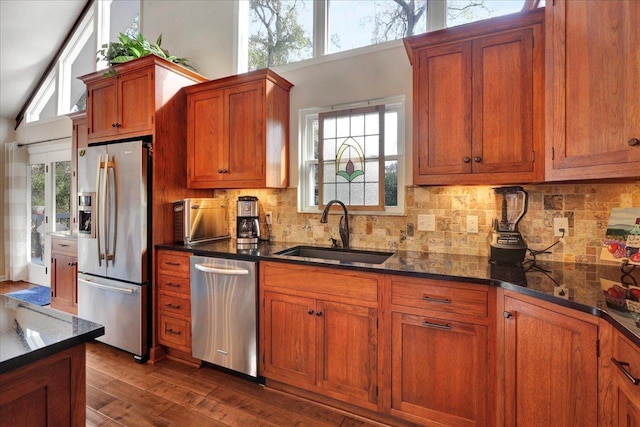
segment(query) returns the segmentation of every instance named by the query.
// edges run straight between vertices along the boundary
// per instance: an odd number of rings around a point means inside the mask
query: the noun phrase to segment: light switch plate
[[[435,215],[423,214],[422,215],[418,215],[418,230],[421,231],[435,231]]]

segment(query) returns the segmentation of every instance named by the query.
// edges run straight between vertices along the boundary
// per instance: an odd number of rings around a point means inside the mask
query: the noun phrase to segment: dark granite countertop
[[[630,272],[632,266],[622,267],[616,264],[577,264],[542,261],[526,262],[522,265],[493,265],[486,257],[407,251],[394,251],[393,255],[381,264],[349,263],[338,261],[280,255],[276,253],[295,246],[314,246],[306,244],[290,243],[260,244],[252,247],[238,248],[234,239],[189,246],[175,245],[159,245],[158,248],[192,252],[197,255],[258,261],[263,260],[289,262],[382,273],[493,285],[539,298],[554,303],[604,318],[640,347],[640,317],[640,313],[634,314],[628,310],[623,300],[606,297],[604,291],[615,284],[624,284],[624,289],[640,286],[640,268]]]
[[[0,294],[0,374],[33,362],[83,343],[97,337],[104,335],[104,327],[100,325],[57,310],[32,304],[13,298]]]

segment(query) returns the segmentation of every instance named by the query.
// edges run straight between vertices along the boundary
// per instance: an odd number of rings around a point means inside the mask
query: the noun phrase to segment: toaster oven
[[[215,240],[229,238],[228,203],[224,200],[212,198],[188,198],[173,202],[174,220],[174,232],[175,242],[190,245]]]

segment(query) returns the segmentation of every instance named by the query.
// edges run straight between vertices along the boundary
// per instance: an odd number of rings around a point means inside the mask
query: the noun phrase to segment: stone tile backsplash
[[[488,239],[494,215],[494,196],[491,186],[448,186],[444,187],[407,187],[405,198],[405,215],[398,216],[350,214],[351,246],[357,248],[384,249],[488,256],[489,248]],[[540,259],[569,262],[597,263],[611,208],[640,207],[640,182],[632,183],[594,184],[524,185],[529,197],[528,213],[523,217],[519,227],[531,249],[543,249],[555,242],[552,225],[554,217],[567,217],[569,221],[569,236],[564,238],[564,242],[553,247],[549,255],[539,255]],[[332,216],[327,224],[320,224],[320,210],[317,214],[297,213],[297,189],[291,188],[279,190],[216,190],[216,196],[229,199],[230,233],[235,236],[236,199],[241,195],[256,195],[259,199],[261,224],[266,237],[264,217],[266,211],[273,212],[272,239],[282,242],[328,245],[331,235],[339,240],[338,218]],[[417,227],[418,214],[432,214],[436,216],[436,232],[419,231]],[[467,215],[477,215],[479,232],[471,234],[466,232]]]

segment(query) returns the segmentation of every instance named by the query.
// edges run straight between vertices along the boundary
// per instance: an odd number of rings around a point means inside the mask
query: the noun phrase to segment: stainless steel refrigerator
[[[98,339],[103,342],[131,353],[139,363],[148,359],[149,295],[149,255],[151,250],[148,238],[150,193],[150,159],[148,144],[142,141],[128,141],[88,147],[78,149],[78,313],[79,317],[104,325],[106,334]]]

